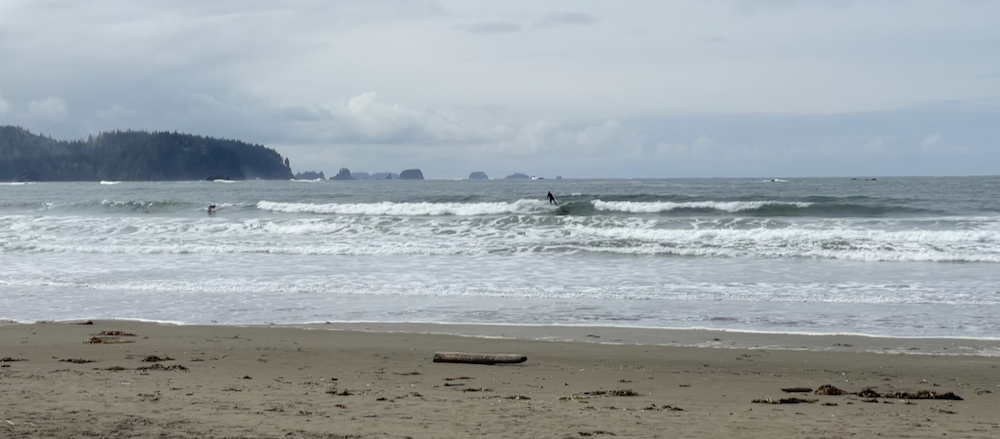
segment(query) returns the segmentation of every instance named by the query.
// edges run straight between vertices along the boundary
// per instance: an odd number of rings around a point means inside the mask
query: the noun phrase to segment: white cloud
[[[886,140],[881,137],[876,137],[869,140],[863,145],[862,150],[868,153],[876,154],[886,152],[888,151],[888,146]]]
[[[641,137],[616,119],[597,124],[564,123],[545,119],[529,122],[496,125],[490,117],[467,114],[453,114],[437,110],[418,110],[382,100],[376,92],[367,92],[334,104],[311,109],[304,107],[287,107],[277,111],[261,109],[257,115],[255,111],[245,117],[277,123],[276,129],[297,132],[301,140],[317,146],[336,145],[365,148],[358,154],[369,155],[372,148],[400,153],[419,147],[434,149],[445,148],[443,155],[454,156],[509,158],[536,158],[548,156],[565,156],[577,158],[610,156],[623,157],[639,157],[643,151]],[[216,103],[213,108],[246,109],[250,106]],[[341,155],[349,152],[340,150]]]
[[[463,130],[450,115],[437,111],[423,111],[408,109],[396,104],[390,104],[380,101],[376,92],[367,92],[335,105],[324,108],[332,118],[335,129],[331,131],[335,140],[350,142],[373,143],[413,143],[450,142],[464,138]]]
[[[930,155],[946,155],[953,158],[959,155],[963,155],[982,154],[988,151],[980,145],[957,144],[952,141],[947,141],[941,134],[934,134],[925,137],[920,143],[919,149],[922,153]]]
[[[944,141],[944,137],[939,134],[934,134],[925,137],[921,143],[921,147],[925,150],[930,150],[935,148],[939,145]]]
[[[643,151],[640,142],[636,135],[618,121],[612,120],[600,125],[591,125],[584,128],[576,134],[577,151],[594,155],[610,155],[638,157]]]
[[[599,124],[578,126],[547,120],[540,120],[517,127],[501,126],[491,128],[480,133],[486,143],[482,149],[487,153],[498,158],[505,157],[534,158],[553,157],[577,159],[588,159],[605,157],[626,158],[636,158],[644,152],[638,135],[616,120],[612,120]]]
[[[67,106],[63,99],[56,97],[50,97],[43,100],[36,100],[29,102],[25,117],[30,120],[35,120],[59,122],[65,120],[68,116]]]

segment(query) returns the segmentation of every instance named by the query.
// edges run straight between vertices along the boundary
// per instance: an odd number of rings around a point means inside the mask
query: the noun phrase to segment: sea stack
[[[346,168],[341,168],[337,174],[330,179],[332,180],[352,180],[354,179],[349,169],[345,167]]]
[[[402,171],[399,175],[399,180],[424,180],[424,177],[420,169],[408,169]]]

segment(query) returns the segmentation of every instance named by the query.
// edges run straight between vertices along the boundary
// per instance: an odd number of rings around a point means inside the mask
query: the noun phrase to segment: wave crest
[[[678,210],[717,210],[731,213],[745,211],[758,210],[766,206],[785,206],[797,208],[806,208],[812,206],[811,202],[754,201],[704,201],[682,202],[645,202],[623,201],[611,201],[593,200],[594,208],[600,211],[614,211],[634,213],[653,213],[668,212]]]
[[[556,208],[543,201],[522,199],[514,202],[458,203],[399,203],[391,202],[369,203],[330,203],[326,204],[306,203],[292,203],[261,201],[256,204],[258,209],[278,212],[297,213],[332,214],[383,216],[389,215],[398,216],[464,216],[541,213],[554,211]]]

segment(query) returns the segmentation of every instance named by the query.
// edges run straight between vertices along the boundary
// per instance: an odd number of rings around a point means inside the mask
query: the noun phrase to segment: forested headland
[[[89,181],[108,180],[121,181],[202,180],[210,178],[237,179],[293,179],[288,160],[273,149],[236,140],[223,139],[171,132],[125,131],[110,131],[90,136],[85,140],[64,141],[37,134],[16,126],[0,126],[0,181]]]

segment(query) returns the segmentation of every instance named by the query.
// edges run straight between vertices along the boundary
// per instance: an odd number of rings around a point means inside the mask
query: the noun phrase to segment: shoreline
[[[468,337],[484,339],[500,339],[620,345],[730,349],[807,351],[818,352],[858,352],[890,354],[1000,357],[1000,338],[924,337],[893,337],[858,334],[832,334],[786,333],[713,329],[688,329],[606,326],[564,325],[486,324],[404,322],[333,322],[294,324],[194,324],[137,319],[92,319],[96,322],[127,322],[184,327],[293,328],[311,330],[354,331],[393,334],[420,334]],[[0,325],[65,324],[85,321],[90,319],[78,319],[62,321],[40,321],[29,323],[0,319]]]
[[[678,329],[590,326],[541,325],[496,325],[417,323],[340,323],[333,322],[286,326],[308,329],[325,329],[387,333],[450,335],[469,337],[562,342],[578,342],[595,344],[764,350],[780,350],[826,352],[857,352],[922,355],[962,355],[1000,357],[1000,339],[934,338],[904,338],[846,334],[808,334],[749,332],[707,329]]]
[[[508,327],[496,338],[388,331],[441,329],[367,325],[350,329],[323,324],[301,326],[213,326],[175,325],[118,320],[0,325],[0,399],[11,402],[0,407],[0,437],[97,437],[243,438],[264,439],[525,437],[563,439],[574,437],[713,438],[732,436],[778,438],[895,436],[993,438],[1000,433],[1000,421],[994,409],[1000,400],[1000,358],[980,356],[887,355],[867,352],[691,347],[525,339]],[[432,362],[433,353],[441,351],[520,354],[528,358],[521,364],[489,365]],[[853,393],[873,387],[880,397],[784,392],[792,386],[813,389],[829,384]],[[896,392],[952,392],[962,400],[906,399]],[[597,335],[603,339],[627,334],[586,328],[572,336]],[[801,404],[776,403],[795,397]],[[465,332],[489,328],[448,328]],[[105,343],[86,343],[96,337]]]

